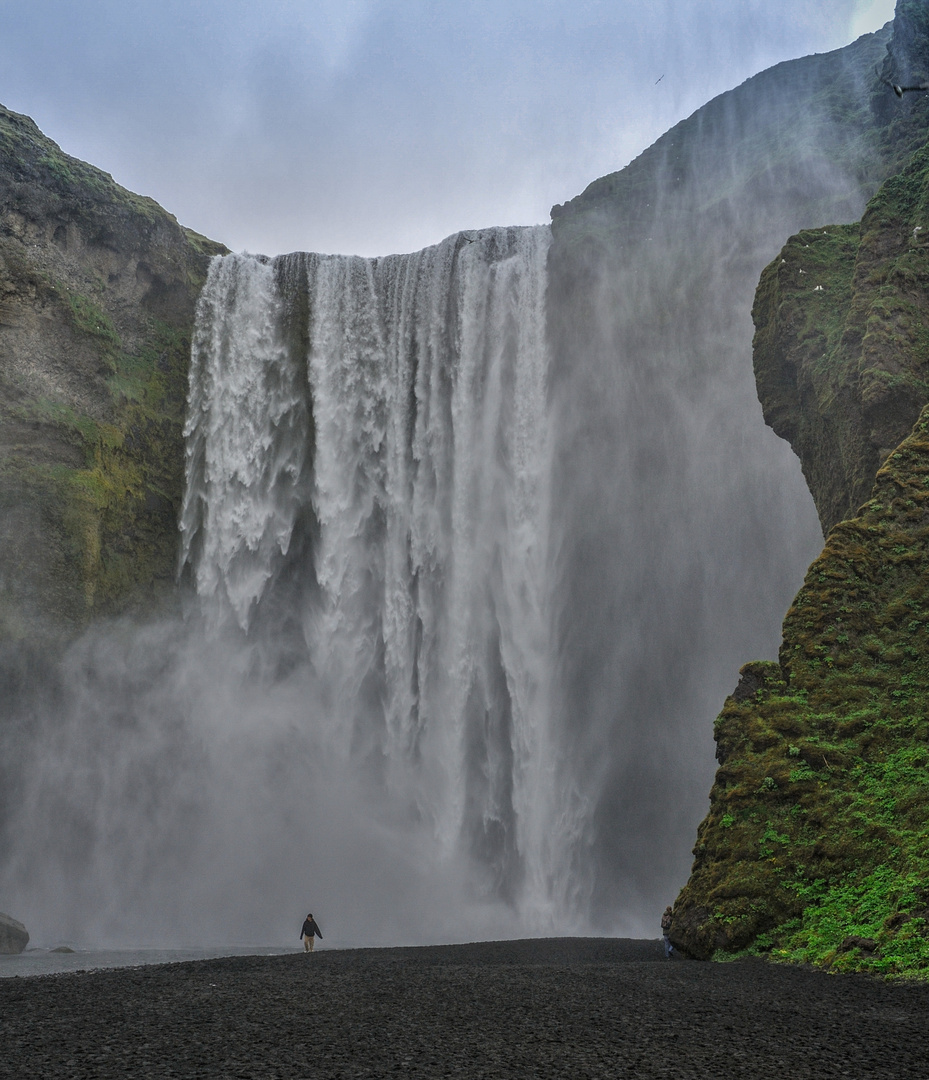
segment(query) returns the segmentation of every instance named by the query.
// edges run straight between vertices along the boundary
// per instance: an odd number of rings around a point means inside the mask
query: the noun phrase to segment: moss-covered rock
[[[787,616],[779,664],[750,664],[716,722],[718,770],[710,799],[710,812],[699,827],[693,872],[675,907],[675,934],[678,945],[700,958],[748,949],[786,959],[814,962],[845,970],[929,974],[929,510],[929,411],[926,407],[910,435],[887,458],[859,515],[834,527]]]
[[[150,608],[174,581],[177,512],[183,488],[183,425],[189,345],[195,307],[210,256],[227,249],[183,228],[152,200],[127,192],[104,173],[65,154],[28,119],[0,107],[0,640],[40,641],[71,634],[95,616],[126,610],[136,602]]]
[[[698,958],[727,957],[744,951],[844,970],[929,977],[929,569],[929,255],[923,233],[929,226],[929,147],[925,143],[926,100],[895,106],[893,96],[875,97],[883,147],[917,152],[872,198],[860,224],[812,229],[796,234],[762,274],[754,306],[756,380],[766,419],[797,451],[828,537],[785,620],[779,663],[749,663],[715,723],[718,768],[708,814],[699,827],[692,874],[675,906],[675,943]],[[906,84],[926,79],[929,21],[925,5],[901,0],[882,79]]]
[[[763,271],[753,310],[755,375],[766,421],[795,447],[825,530],[853,514],[869,495],[877,467],[907,434],[929,396],[929,145],[922,147],[902,172],[888,180],[871,200],[860,224],[809,230],[792,237],[776,259]]]

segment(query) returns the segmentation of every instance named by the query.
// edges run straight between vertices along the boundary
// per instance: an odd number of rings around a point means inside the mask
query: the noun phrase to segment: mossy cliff
[[[176,553],[176,519],[183,481],[183,421],[190,336],[196,301],[212,254],[226,249],[184,228],[152,200],[129,193],[102,172],[62,153],[29,119],[0,107],[0,641],[44,641],[69,635],[98,615],[124,611],[136,603],[152,608],[162,586],[173,583]]]
[[[888,973],[929,971],[929,551],[929,408],[925,409],[910,436],[892,452],[877,475],[872,496],[857,516],[834,527],[786,618],[780,663],[748,663],[716,723],[718,769],[706,818],[699,828],[692,875],[675,906],[675,940],[700,959],[748,948],[780,958]]]
[[[776,259],[763,271],[753,310],[756,331],[754,350],[756,380],[767,423],[793,446],[799,456],[825,531],[854,513],[869,495],[876,470],[912,427],[929,393],[929,147],[922,147],[905,170],[885,184],[869,204],[861,223],[808,230],[792,237]]]
[[[917,37],[896,23],[834,52],[781,63],[715,99],[667,133],[625,169],[596,181],[575,199],[553,210],[549,300],[553,369],[551,392],[561,447],[552,484],[558,512],[551,541],[568,600],[556,614],[559,649],[556,685],[577,688],[565,708],[564,727],[588,757],[602,808],[585,839],[598,874],[591,908],[604,925],[638,892],[659,910],[668,901],[655,882],[677,880],[690,855],[680,819],[699,819],[711,780],[709,762],[668,755],[662,766],[656,745],[689,746],[695,728],[717,712],[731,672],[774,642],[754,645],[781,618],[797,582],[792,495],[804,496],[791,462],[764,456],[751,362],[751,311],[759,275],[788,236],[823,223],[858,219],[883,182],[902,168],[929,131],[925,102],[916,93],[899,100],[881,78],[890,56],[910,56]],[[669,838],[650,858],[647,872],[628,855],[640,837],[647,806],[647,830]],[[615,752],[603,756],[605,738],[615,738]],[[655,797],[662,790],[675,790],[674,800]]]
[[[921,235],[929,225],[929,149],[928,144],[872,198],[859,225],[821,227],[796,234],[761,276],[754,309],[756,378],[766,418],[797,450],[827,535],[824,551],[811,567],[785,621],[779,663],[748,663],[715,724],[718,769],[707,816],[699,828],[692,875],[675,905],[675,940],[700,959],[749,951],[776,958],[886,974],[929,974],[929,526],[929,255]],[[929,56],[929,17],[921,11],[924,52]],[[899,119],[900,130],[916,131],[913,110]]]

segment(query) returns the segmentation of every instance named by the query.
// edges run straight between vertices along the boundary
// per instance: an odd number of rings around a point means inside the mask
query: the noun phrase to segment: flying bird
[[[664,78],[664,74],[663,74],[656,80],[655,85],[656,85]]]
[[[898,98],[902,98],[903,94],[907,92],[918,91],[925,91],[929,90],[929,82],[914,86],[903,86],[884,80],[885,84],[891,87]]]

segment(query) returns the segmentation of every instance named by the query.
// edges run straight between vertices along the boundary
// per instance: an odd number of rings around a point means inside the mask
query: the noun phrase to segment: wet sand
[[[747,961],[725,965],[664,959],[659,942],[616,939],[544,939],[416,948],[320,950],[311,955],[237,957],[112,970],[0,980],[0,1076],[52,1078],[342,1078],[394,1076],[492,1078],[537,1077],[700,1078],[730,1080],[745,1078],[929,1077],[929,985],[900,984]]]

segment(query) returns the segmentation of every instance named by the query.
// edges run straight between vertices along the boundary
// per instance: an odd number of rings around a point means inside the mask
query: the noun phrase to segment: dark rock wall
[[[225,249],[183,228],[154,202],[121,189],[108,175],[64,154],[27,119],[0,107],[0,641],[39,641],[69,636],[96,616],[154,604],[160,587],[174,582],[177,510],[183,485],[183,420],[190,335],[196,301],[210,255]]]
[[[877,468],[910,430],[929,394],[929,148],[923,147],[902,173],[888,181],[870,203],[860,224],[813,229],[794,236],[762,274],[752,314],[756,327],[754,358],[757,387],[767,423],[792,445],[800,458],[825,531],[854,514],[869,495]]]

